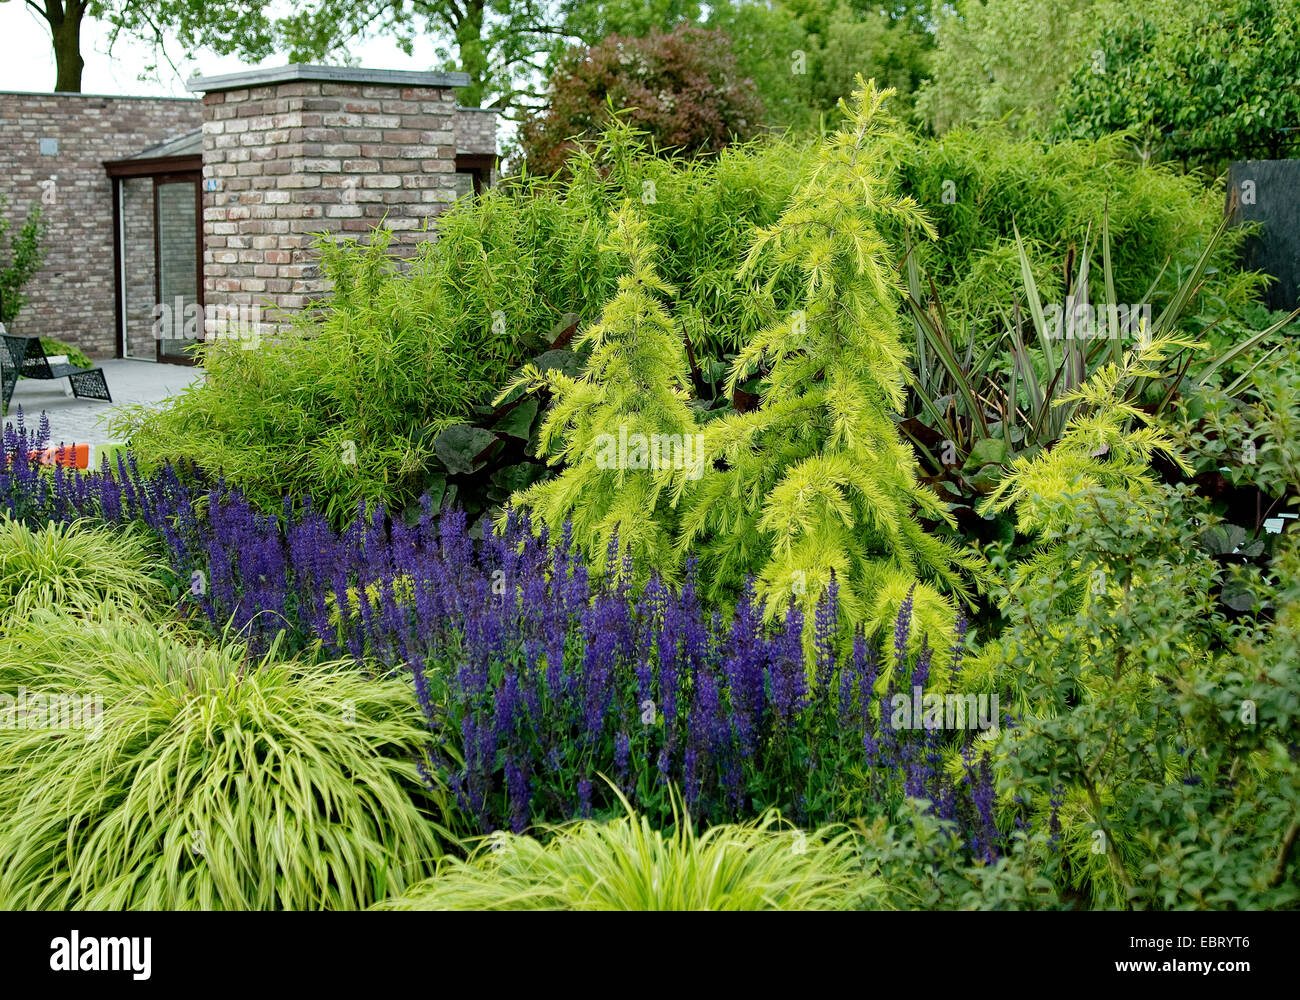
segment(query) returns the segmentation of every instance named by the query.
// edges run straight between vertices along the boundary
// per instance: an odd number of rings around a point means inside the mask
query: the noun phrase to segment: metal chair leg
[[[105,375],[102,370],[89,370],[69,376],[69,381],[72,387],[74,396],[78,398],[89,398],[112,402],[111,394],[108,388]]]
[[[6,415],[8,407],[15,389],[18,378],[16,370],[12,370],[5,366],[0,366],[0,383],[2,383],[3,402],[0,406],[0,415]]]

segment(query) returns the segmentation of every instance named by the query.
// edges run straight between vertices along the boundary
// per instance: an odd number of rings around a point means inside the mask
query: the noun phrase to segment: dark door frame
[[[123,179],[148,177],[153,179],[154,287],[156,305],[161,294],[159,261],[160,253],[158,221],[158,188],[161,183],[193,182],[195,194],[196,280],[196,300],[201,310],[205,303],[202,178],[202,155],[181,155],[108,161],[103,164],[111,181],[114,247],[114,305],[117,357],[126,357],[126,316],[123,307],[124,282],[122,198],[121,183]],[[195,358],[163,354],[159,339],[155,347],[155,362],[194,366]]]
[[[482,193],[483,189],[490,185],[492,173],[497,165],[498,157],[494,154],[456,153],[454,160],[455,173],[467,173],[472,175],[473,192],[476,196]]]
[[[196,260],[196,302],[200,311],[200,322],[197,339],[201,341],[204,337],[204,323],[202,316],[204,303],[202,189],[200,172],[188,171],[153,174],[152,208],[153,214],[155,305],[161,304],[161,263],[162,259],[159,204],[159,190],[164,185],[191,183],[194,191],[195,203]],[[193,356],[164,354],[162,350],[163,338],[157,337],[155,349],[155,360],[164,363],[192,366],[198,362]]]

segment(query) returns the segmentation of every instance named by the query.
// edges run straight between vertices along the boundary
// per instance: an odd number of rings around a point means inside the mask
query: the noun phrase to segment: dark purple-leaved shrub
[[[645,37],[611,35],[589,48],[574,48],[562,56],[550,80],[546,109],[522,123],[521,144],[530,173],[551,174],[561,171],[581,140],[601,133],[612,111],[622,113],[659,151],[693,157],[713,154],[733,141],[747,139],[761,132],[764,113],[754,81],[740,72],[727,34],[683,23],[667,33],[653,28]]]

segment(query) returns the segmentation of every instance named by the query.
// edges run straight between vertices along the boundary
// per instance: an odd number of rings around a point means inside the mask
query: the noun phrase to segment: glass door
[[[154,196],[156,283],[156,312],[157,360],[174,363],[195,364],[192,348],[203,338],[204,331],[199,220],[201,196],[199,178],[195,174],[160,175],[154,178]]]

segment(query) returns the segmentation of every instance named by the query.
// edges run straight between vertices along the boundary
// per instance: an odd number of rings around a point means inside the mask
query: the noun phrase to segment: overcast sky
[[[152,47],[125,38],[116,45],[111,59],[107,53],[107,29],[102,23],[87,18],[82,27],[83,92],[90,94],[124,94],[154,96],[188,96],[183,81],[197,69],[205,75],[232,72],[251,67],[236,56],[219,56],[210,52],[198,52],[192,61],[182,63],[180,46],[170,45],[167,50],[182,72],[178,75],[164,65],[160,78],[138,80],[139,68],[152,61]],[[55,62],[47,23],[21,0],[0,2],[0,90],[51,91],[55,81]],[[406,56],[389,40],[374,40],[358,45],[353,52],[360,65],[370,68],[431,69],[433,60],[432,46],[427,41],[417,42],[414,56]],[[288,60],[281,54],[259,65],[282,65]]]

